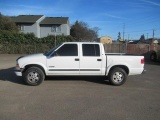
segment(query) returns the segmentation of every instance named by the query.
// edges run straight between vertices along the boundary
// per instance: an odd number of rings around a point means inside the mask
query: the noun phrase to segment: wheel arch
[[[108,75],[109,75],[113,69],[119,67],[117,68],[122,68],[126,73],[128,76],[129,72],[129,68],[127,66],[123,65],[114,65],[116,66],[112,66],[109,70],[109,71]]]
[[[23,74],[28,68],[35,67],[40,68],[44,73],[46,76],[46,71],[45,70],[41,65],[37,64],[29,64],[25,66],[22,72]]]

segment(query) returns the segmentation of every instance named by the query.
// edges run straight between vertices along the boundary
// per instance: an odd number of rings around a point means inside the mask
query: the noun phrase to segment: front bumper
[[[14,73],[18,76],[22,76],[22,70],[20,69],[15,68],[14,71]]]

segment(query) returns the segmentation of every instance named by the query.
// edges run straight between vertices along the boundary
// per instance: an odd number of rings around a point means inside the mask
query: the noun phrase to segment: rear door
[[[102,65],[101,50],[100,45],[95,43],[96,44],[92,44],[82,43],[80,49],[81,47],[80,63],[80,75],[101,75],[102,73],[101,67]]]
[[[68,43],[64,44],[53,53],[52,57],[51,57],[47,59],[47,63],[48,71],[49,75],[79,75],[79,55],[78,53],[79,45],[75,43]]]

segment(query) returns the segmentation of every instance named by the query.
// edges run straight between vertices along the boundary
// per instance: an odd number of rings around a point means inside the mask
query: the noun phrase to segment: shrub
[[[7,54],[27,54],[36,53],[45,52],[54,47],[56,42],[56,45],[62,42],[68,42],[73,41],[73,40],[72,36],[66,36],[62,35],[60,36],[56,36],[56,38],[52,35],[42,38],[38,38],[32,33],[28,33],[26,34],[22,33],[18,33],[2,30],[0,30],[0,53]]]

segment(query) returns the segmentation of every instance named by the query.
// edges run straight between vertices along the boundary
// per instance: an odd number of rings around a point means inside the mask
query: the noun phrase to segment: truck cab
[[[105,69],[102,70],[102,64],[106,64],[105,63],[106,59],[105,60],[105,55],[101,49],[102,49],[99,43],[65,43],[61,45],[56,49],[57,50],[52,51],[50,55],[46,56],[47,58],[46,64],[47,66],[48,71],[47,74],[50,75],[102,75],[102,71]],[[104,66],[106,65],[103,65]]]

